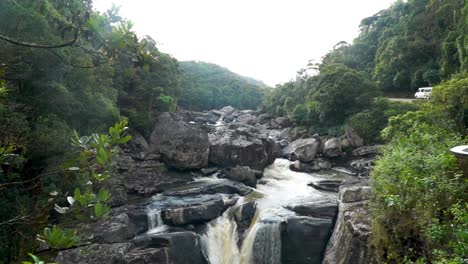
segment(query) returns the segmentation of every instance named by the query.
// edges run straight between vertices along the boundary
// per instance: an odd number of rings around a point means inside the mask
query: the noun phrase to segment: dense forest
[[[254,109],[258,107],[262,101],[263,95],[266,89],[268,89],[266,85],[259,81],[233,73],[227,69],[214,64],[202,62],[188,61],[178,63],[182,72],[181,87],[182,93],[177,104],[185,109],[204,110],[217,109],[225,106],[230,105],[239,109]]]
[[[109,213],[109,192],[101,187],[110,176],[110,163],[119,150],[119,146],[131,140],[127,126],[148,137],[160,112],[175,111],[179,108],[200,111],[231,105],[239,109],[256,108],[263,103],[265,110],[276,116],[287,116],[298,127],[306,127],[310,135],[317,134],[327,137],[342,135],[345,130],[353,129],[369,144],[382,143],[387,144],[370,178],[374,193],[371,201],[372,217],[371,249],[376,263],[463,263],[468,252],[467,225],[468,221],[467,180],[455,158],[447,150],[455,145],[467,144],[468,108],[468,3],[463,0],[419,0],[397,1],[389,8],[361,21],[359,36],[350,44],[341,41],[317,64],[311,64],[299,71],[296,80],[270,88],[256,80],[241,76],[217,65],[201,62],[179,62],[173,57],[158,50],[155,40],[148,36],[140,37],[133,29],[133,24],[121,16],[115,7],[104,13],[95,11],[91,0],[1,0],[0,5],[0,263],[20,262],[46,242],[53,250],[73,247],[79,242],[79,235],[72,230],[64,230],[52,224],[94,220],[104,217]],[[421,86],[435,86],[432,98],[428,102],[408,103],[392,102],[383,97],[391,95],[409,95]],[[70,208],[55,206],[69,202]]]
[[[266,94],[265,103],[267,111],[278,116],[287,116],[297,125],[308,129],[309,135],[318,134],[329,136],[341,135],[344,130],[353,129],[368,143],[385,143],[386,147],[371,176],[371,184],[374,190],[374,196],[371,202],[372,234],[370,247],[375,263],[465,263],[468,250],[467,230],[468,212],[466,168],[464,174],[456,159],[448,150],[454,146],[467,144],[468,109],[468,2],[456,0],[410,0],[396,2],[389,8],[361,21],[359,36],[350,44],[341,41],[318,63],[310,63],[306,68],[299,70],[295,80],[278,86]],[[436,86],[430,102],[403,103],[388,101],[387,96],[412,96],[417,87]]]
[[[344,129],[345,125],[355,128],[364,137],[371,141],[379,141],[378,132],[384,128],[389,117],[410,110],[414,110],[414,106],[387,102],[381,100],[373,102],[371,98],[387,95],[412,96],[419,87],[432,86],[450,78],[454,74],[468,71],[468,23],[467,19],[468,7],[467,1],[451,0],[444,1],[434,0],[415,0],[413,1],[397,1],[391,7],[361,21],[359,36],[350,44],[343,42],[336,44],[330,52],[323,57],[321,63],[311,63],[305,68],[298,71],[296,80],[279,86],[267,95],[265,104],[269,112],[279,116],[287,115],[298,125],[312,126],[319,133],[335,133]]]
[[[0,176],[0,263],[8,262],[19,255],[24,257],[28,251],[39,243],[34,238],[46,224],[49,219],[53,203],[64,194],[80,186],[77,175],[69,175],[60,165],[79,156],[101,144],[104,150],[112,152],[110,145],[98,140],[91,148],[92,140],[71,145],[70,140],[74,131],[84,135],[106,131],[108,127],[121,120],[127,120],[130,127],[148,136],[158,114],[165,111],[173,111],[180,105],[188,109],[206,109],[230,104],[240,107],[256,108],[261,101],[263,84],[236,75],[218,66],[201,63],[179,63],[175,58],[158,50],[155,40],[148,36],[139,37],[132,28],[133,24],[120,16],[116,7],[102,13],[95,11],[91,0],[43,0],[39,1],[23,0],[0,0],[0,161],[1,165]],[[112,146],[117,144],[116,127],[110,135]]]

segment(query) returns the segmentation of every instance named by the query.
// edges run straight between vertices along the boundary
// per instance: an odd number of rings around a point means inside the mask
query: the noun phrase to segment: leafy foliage
[[[64,230],[54,225],[52,228],[45,228],[44,231],[43,235],[39,235],[38,237],[43,240],[50,246],[54,248],[60,249],[73,247],[79,241],[79,237],[77,235],[75,230]]]
[[[466,35],[468,24],[466,19],[468,8],[466,1],[450,0],[441,1],[435,0],[412,0],[408,1],[397,1],[391,7],[361,21],[360,34],[351,45],[344,43],[335,46],[333,50],[324,57],[321,68],[333,63],[341,63],[365,74],[377,82],[378,87],[389,93],[403,92],[407,94],[422,86],[432,86],[458,72],[464,72],[468,70],[467,66],[468,48]]]
[[[468,181],[458,165],[457,160],[449,151],[451,147],[468,143],[466,135],[459,125],[458,111],[452,112],[453,105],[442,99],[446,95],[455,93],[462,98],[466,97],[465,78],[455,79],[437,87],[434,94],[437,99],[423,106],[422,110],[408,113],[390,118],[388,127],[384,129],[383,136],[391,142],[385,147],[384,155],[377,163],[372,175],[372,184],[375,196],[372,202],[372,241],[379,261],[389,263],[417,262],[448,263],[461,263],[468,249],[467,231],[468,203],[466,195],[468,188]]]

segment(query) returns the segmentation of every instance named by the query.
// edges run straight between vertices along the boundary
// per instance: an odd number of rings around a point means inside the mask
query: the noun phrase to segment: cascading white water
[[[244,240],[241,251],[240,262],[238,263],[247,264],[281,264],[281,241],[280,222],[256,222],[253,226]]]
[[[239,264],[239,256],[240,258],[239,250],[237,246],[237,227],[236,223],[229,215],[229,210],[221,216],[211,222],[208,226],[207,232],[201,239],[202,247],[211,264]]]
[[[220,217],[212,221],[208,226],[207,232],[202,238],[202,245],[210,264],[281,264],[281,224],[287,216],[295,213],[282,208],[286,205],[316,200],[328,196],[336,198],[336,194],[316,191],[307,185],[313,178],[320,179],[324,179],[320,174],[309,175],[309,174],[296,172],[289,170],[290,161],[283,159],[277,159],[273,164],[267,167],[264,171],[264,175],[262,184],[258,184],[256,191],[251,195],[256,197],[257,211],[246,236],[242,242],[242,246],[240,250],[237,245],[237,228],[236,223],[233,218],[228,214],[229,210]],[[325,178],[330,178],[329,174]]]
[[[163,221],[161,215],[161,209],[159,208],[149,208],[147,209],[148,223],[148,232],[149,234],[156,233],[163,231],[168,227],[163,223]]]

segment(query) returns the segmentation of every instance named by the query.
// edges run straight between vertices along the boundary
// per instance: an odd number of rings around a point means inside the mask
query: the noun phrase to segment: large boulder
[[[338,157],[342,152],[342,144],[341,139],[337,138],[332,138],[325,141],[323,149],[323,155],[329,157]]]
[[[165,248],[167,252],[167,257],[168,261],[164,262],[151,262],[154,263],[193,264],[198,264],[207,263],[202,253],[198,236],[194,232],[186,231],[181,232],[156,234],[140,238],[134,242],[138,248]]]
[[[291,159],[295,159],[306,163],[312,161],[316,156],[319,151],[320,146],[320,142],[317,139],[313,138],[308,138],[304,139],[299,139],[294,141],[288,146],[290,153],[290,157]]]
[[[240,123],[249,124],[249,125],[253,125],[259,122],[256,116],[249,114],[245,114],[237,117],[237,121]]]
[[[279,147],[273,141],[252,128],[243,126],[231,126],[219,128],[209,134],[210,145],[209,158],[210,163],[220,166],[228,167],[237,165],[244,166],[248,166],[254,169],[259,169],[261,170],[273,162],[275,158],[279,156]]]
[[[363,146],[353,150],[352,152],[352,156],[366,156],[366,157],[370,156],[374,156],[380,153],[383,146],[381,145],[375,145],[371,146]]]
[[[248,186],[253,187],[255,188],[257,183],[257,178],[259,178],[263,175],[261,171],[252,170],[250,167],[246,166],[237,166],[233,168],[228,168],[223,171],[225,177],[234,181],[242,182],[243,183]]]
[[[207,182],[199,181],[190,184],[178,186],[164,191],[164,195],[169,196],[193,196],[207,194],[235,194],[243,196],[248,194],[252,192],[252,189],[239,182],[223,179],[224,180],[212,181],[205,181]]]
[[[318,190],[329,191],[334,192],[338,192],[339,190],[339,188],[342,182],[341,180],[321,180],[313,182],[312,182],[308,185]]]
[[[58,263],[69,264],[73,263],[76,264],[96,264],[94,263],[109,264],[113,263],[118,264],[127,264],[123,258],[130,252],[131,247],[131,243],[115,243],[113,244],[95,244],[88,246],[66,250],[58,252],[58,255],[56,260]]]
[[[331,234],[333,226],[333,220],[329,218],[318,218],[302,216],[294,216],[287,219],[285,231],[283,232],[281,242],[282,246],[281,257],[281,262],[284,263],[307,264],[320,264],[322,260],[328,240]]]
[[[290,205],[286,207],[288,209],[292,211],[301,216],[307,216],[317,218],[332,219],[333,221],[336,217],[338,212],[338,202],[334,200],[330,199],[321,200],[310,202]]]
[[[106,187],[111,193],[111,206],[119,206],[128,202],[128,200],[137,197],[147,197],[171,187],[187,183],[192,181],[192,174],[174,171],[174,172],[167,171],[166,166],[157,160],[148,159],[149,155],[145,160],[137,160],[126,154],[124,154],[116,158],[112,163],[113,176],[105,183]]]
[[[271,122],[270,127],[274,129],[279,129],[289,127],[291,126],[291,122],[290,122],[289,118],[285,117],[277,117],[271,120]]]
[[[334,231],[332,236],[328,244],[326,252],[324,257],[323,264],[365,264],[370,263],[368,248],[368,243],[371,231],[370,222],[370,215],[368,201],[370,194],[370,190],[368,186],[342,186],[340,189],[340,197],[339,212]]]
[[[234,107],[230,106],[226,106],[220,109],[219,110],[219,111],[224,113],[224,114],[228,116],[229,115],[233,114],[236,110],[237,111]]]
[[[225,204],[223,198],[219,195],[206,195],[200,198],[199,202],[183,206],[184,207],[162,209],[161,214],[162,219],[165,224],[176,226],[181,226],[189,224],[197,224],[207,222],[218,217],[226,210],[229,205]]]
[[[166,112],[161,114],[157,120],[150,139],[151,151],[160,154],[162,159],[167,165],[179,169],[187,169],[202,168],[208,166],[209,144],[208,136],[207,132],[197,125],[188,123],[182,120],[175,114]]]
[[[364,142],[364,141],[353,129],[349,128],[347,128],[344,135],[341,137],[342,141],[342,148],[346,149],[351,148],[357,148],[362,146]]]

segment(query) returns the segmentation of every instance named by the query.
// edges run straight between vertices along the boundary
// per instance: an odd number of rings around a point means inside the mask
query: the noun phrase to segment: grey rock
[[[322,200],[305,203],[299,204],[290,205],[285,208],[295,212],[297,214],[303,216],[307,216],[317,218],[331,219],[334,221],[337,215],[338,211],[338,202],[334,200],[324,199],[326,200]]]
[[[243,184],[238,182],[227,180],[221,180],[223,181],[211,182],[202,182],[200,181],[192,183],[193,184],[182,185],[175,188],[164,191],[164,195],[171,196],[190,196],[208,194],[237,194],[243,196],[248,194],[252,192],[252,189],[247,187]]]
[[[175,114],[166,112],[161,114],[158,118],[155,126],[151,135],[151,149],[152,151],[160,154],[163,161],[170,166],[179,169],[185,169],[202,168],[208,166],[209,145],[208,136],[205,130],[196,125],[187,123],[183,121]]]
[[[202,168],[201,170],[202,174],[206,176],[211,175],[217,172],[218,172],[219,168],[217,167],[211,167],[207,168]]]
[[[364,142],[362,138],[352,129],[348,127],[349,128],[346,128],[345,134],[341,137],[342,141],[342,148],[346,149],[351,148],[357,148],[362,146]]]
[[[250,166],[251,168],[263,170],[265,167],[273,162],[275,158],[279,156],[280,150],[276,143],[262,135],[257,134],[256,129],[251,127],[239,126],[230,126],[228,127],[222,127],[209,134],[210,143],[209,160],[212,164],[226,167],[239,165],[242,166]]]
[[[352,152],[352,156],[374,156],[380,153],[381,150],[383,146],[381,145],[375,145],[371,146],[363,146],[353,150]]]
[[[254,187],[255,189],[257,182],[257,178],[259,178],[263,175],[261,171],[252,170],[250,167],[246,166],[237,166],[233,168],[227,168],[223,171],[226,178],[246,184],[247,186]]]
[[[307,138],[305,139],[299,139],[295,141],[292,142],[289,147],[290,152],[290,156],[292,159],[296,159],[306,163],[312,161],[318,153],[320,144],[319,141],[314,138]]]
[[[313,264],[320,264],[322,260],[328,240],[332,232],[333,225],[331,219],[327,219],[299,216],[297,217],[290,217],[287,221],[285,230],[282,236],[282,243],[281,261],[282,263]]]
[[[318,190],[322,190],[326,191],[337,192],[339,191],[339,188],[342,182],[341,180],[318,180],[320,181],[313,182],[308,185]]]
[[[175,208],[169,208],[161,210],[161,215],[162,219],[166,224],[176,226],[181,226],[189,224],[195,224],[207,222],[220,216],[227,208],[221,196],[214,196],[210,199],[205,201],[201,201],[200,204],[193,204],[189,206],[185,207]]]
[[[277,117],[273,119],[272,118],[270,127],[274,129],[279,129],[289,127],[292,125],[289,119],[290,118],[284,117]]]
[[[201,264],[207,263],[202,254],[198,237],[194,232],[185,231],[183,232],[178,232],[152,235],[138,239],[135,243],[136,246],[140,248],[165,248],[166,250],[169,261],[162,263],[187,264]],[[156,264],[161,262],[152,262]]]
[[[290,165],[290,170],[298,172],[303,172],[308,173],[320,171],[321,168],[317,166],[316,166],[312,163],[305,163],[297,160],[297,161],[292,162]]]
[[[234,113],[237,110],[234,107],[230,106],[226,106],[218,110],[221,112],[225,113],[226,115],[230,115]]]
[[[340,191],[339,198],[342,203],[350,203],[363,201],[368,200],[371,198],[372,194],[372,190],[370,186],[361,186],[357,185],[355,186],[341,186]]]
[[[323,155],[329,157],[337,157],[341,155],[342,151],[341,139],[337,138],[332,138],[325,141],[323,149]]]
[[[131,251],[126,254],[123,259],[124,263],[129,264],[142,264],[165,263],[170,263],[171,259],[171,250],[166,247],[162,248],[146,248],[136,249]]]
[[[257,123],[258,123],[258,119],[253,115],[249,114],[245,114],[237,117],[237,121],[240,123],[244,123],[246,124],[253,125]]]
[[[368,248],[369,248],[368,241],[371,233],[370,222],[370,214],[367,200],[348,203],[341,202],[339,206],[339,212],[334,231],[332,236],[328,244],[326,252],[324,257],[323,264],[366,264],[371,262],[370,260]],[[349,188],[343,188],[342,191],[345,191]]]
[[[58,263],[69,264],[73,263],[76,264],[93,264],[97,263],[108,264],[126,264],[124,257],[130,251],[131,247],[131,243],[115,243],[113,244],[95,244],[88,246],[66,250],[58,252],[58,255],[56,260]]]

